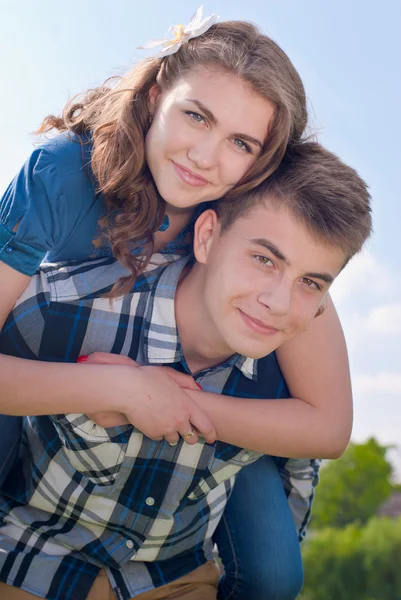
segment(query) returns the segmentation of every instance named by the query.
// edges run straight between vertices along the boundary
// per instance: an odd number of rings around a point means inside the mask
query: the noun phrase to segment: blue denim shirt
[[[86,140],[82,145],[77,136],[70,133],[62,133],[48,141],[42,146],[34,150],[20,171],[10,184],[0,201],[0,259],[15,269],[27,275],[33,275],[46,255],[49,261],[86,259],[90,256],[93,248],[92,243],[96,233],[97,223],[106,210],[103,195],[96,192],[96,185],[90,166],[92,144]],[[12,231],[18,225],[17,231]]]

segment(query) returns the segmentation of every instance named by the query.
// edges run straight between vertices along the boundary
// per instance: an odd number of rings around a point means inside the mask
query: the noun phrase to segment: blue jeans
[[[303,584],[303,571],[298,536],[277,467],[272,457],[266,456],[242,470],[238,476],[233,492],[214,536],[225,570],[219,585],[219,600],[294,600],[300,592]]]
[[[303,582],[303,570],[297,533],[276,464],[271,457],[265,456],[240,472],[220,523],[213,537],[226,570],[219,583],[219,600],[294,600],[300,592]],[[0,415],[0,489],[15,460],[19,449],[22,418]]]

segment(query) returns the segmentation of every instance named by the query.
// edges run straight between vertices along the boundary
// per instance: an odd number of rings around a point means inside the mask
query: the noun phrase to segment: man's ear
[[[220,227],[218,218],[216,212],[211,209],[207,209],[197,218],[194,228],[194,242],[193,246],[195,258],[199,263],[206,264],[213,242],[220,234]]]
[[[155,113],[158,101],[160,96],[162,92],[161,87],[159,84],[154,84],[150,89],[148,93],[148,103],[149,113],[153,115]]]

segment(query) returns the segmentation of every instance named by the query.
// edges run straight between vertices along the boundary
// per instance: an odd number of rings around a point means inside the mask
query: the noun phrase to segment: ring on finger
[[[191,439],[195,435],[195,431],[192,427],[191,430],[185,434],[181,434],[181,437],[185,440]]]

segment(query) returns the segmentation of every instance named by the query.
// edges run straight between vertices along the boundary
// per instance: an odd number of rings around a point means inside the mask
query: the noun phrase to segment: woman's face
[[[241,179],[260,155],[274,112],[273,104],[255,92],[241,79],[216,67],[200,67],[181,77],[171,88],[163,91],[156,84],[149,93],[149,106],[154,118],[146,138],[146,155],[148,165],[160,194],[170,206],[170,211],[176,209],[187,209],[201,203],[222,197]]]

